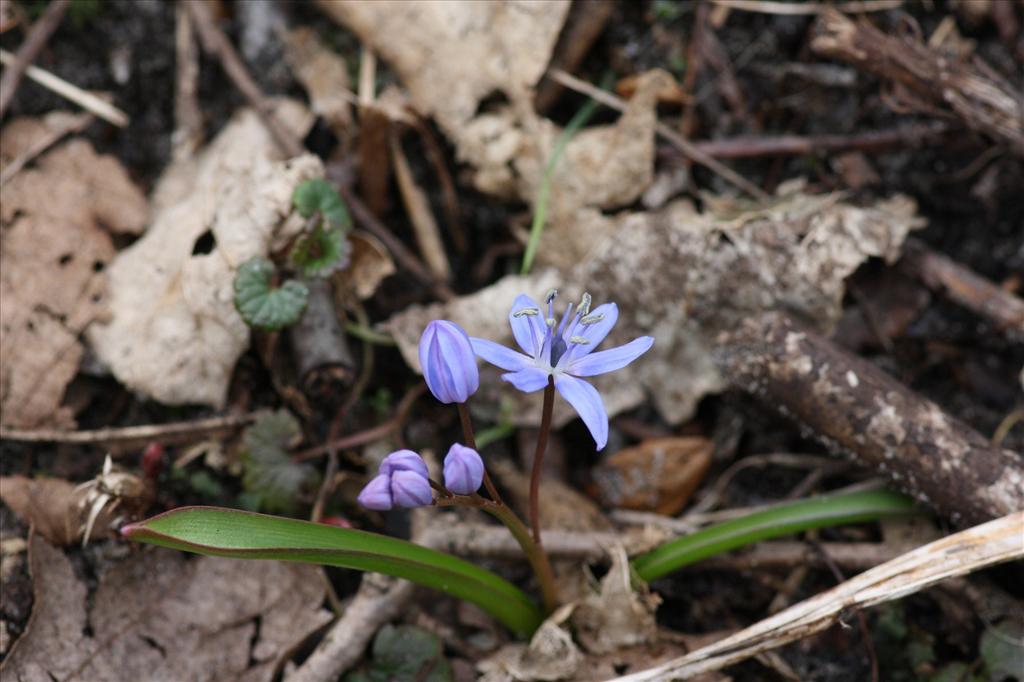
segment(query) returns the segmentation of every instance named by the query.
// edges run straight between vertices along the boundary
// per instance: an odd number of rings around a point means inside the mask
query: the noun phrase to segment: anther
[[[574,335],[570,337],[570,342],[582,345],[586,345],[591,342],[586,338],[581,336]]]
[[[578,313],[583,316],[587,316],[590,312],[590,308],[592,300],[590,293],[584,292],[581,298],[579,307],[578,308]]]
[[[534,316],[540,313],[539,309],[535,308],[523,308],[518,310],[513,313],[513,317],[518,318],[524,316]]]
[[[554,301],[558,294],[557,289],[552,289],[545,295],[545,303],[550,304]]]
[[[580,319],[580,323],[584,325],[591,325],[601,321],[606,317],[603,313],[595,313],[593,314],[587,315]]]
[[[550,317],[546,319],[546,323],[549,328],[553,328],[555,326],[556,322],[555,318],[551,317]]]

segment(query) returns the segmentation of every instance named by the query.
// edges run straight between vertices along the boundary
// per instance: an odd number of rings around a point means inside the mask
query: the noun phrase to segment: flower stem
[[[477,451],[476,441],[468,408],[466,402],[457,403],[458,411],[466,445]],[[484,472],[484,484],[489,494],[493,500],[499,504],[504,505],[504,504],[485,467]]]
[[[534,541],[538,546],[542,545],[540,528],[539,509],[539,485],[543,459],[546,452],[551,425],[554,399],[554,376],[548,378],[548,384],[545,389],[543,406],[542,419],[532,466],[530,485],[529,516]]]
[[[470,496],[459,496],[436,498],[434,504],[439,507],[466,506],[483,510],[498,519],[510,532],[519,544],[532,568],[538,582],[545,612],[550,614],[559,604],[557,589],[549,559],[543,548],[533,541],[528,528],[510,508],[503,504],[488,500],[477,494]]]

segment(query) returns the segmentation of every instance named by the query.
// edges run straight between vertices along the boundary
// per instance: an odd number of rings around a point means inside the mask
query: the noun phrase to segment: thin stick
[[[538,546],[542,546],[539,515],[539,487],[542,464],[546,449],[551,426],[554,398],[554,377],[549,377],[548,384],[545,389],[541,424],[531,471],[529,508],[530,522],[534,540]]]
[[[819,14],[828,8],[835,8],[842,12],[851,14],[886,11],[897,9],[903,5],[904,0],[853,0],[837,4],[820,2],[783,2],[776,0],[711,0],[717,5],[730,9],[757,13],[794,16]]]
[[[5,113],[27,68],[36,57],[58,26],[70,3],[70,0],[53,0],[39,20],[33,24],[26,39],[18,49],[12,63],[4,62],[8,67],[0,78],[0,118]]]
[[[691,160],[704,166],[757,199],[766,199],[770,196],[763,190],[744,178],[734,171],[699,149],[665,124],[657,123],[656,132],[676,147]],[[621,112],[625,110],[626,104],[622,99],[566,72],[558,69],[550,69],[548,75],[553,79],[574,90],[587,95],[604,105]]]
[[[110,123],[119,127],[126,127],[130,121],[127,114],[94,94],[77,87],[49,72],[33,65],[27,65],[25,75],[30,79]],[[15,60],[15,56],[5,50],[0,49],[0,63],[6,66],[12,65]]]
[[[452,299],[456,296],[446,284],[435,279],[429,271],[409,249],[386,228],[380,220],[376,218],[366,205],[348,187],[341,185],[339,191],[352,213],[356,221],[378,238],[407,271],[426,286],[430,287],[432,291],[440,300],[447,301]]]
[[[457,404],[458,411],[465,440],[467,445],[474,450],[478,450],[470,414],[467,406],[465,402]],[[499,504],[504,504],[504,503],[485,467],[484,472],[484,484],[493,501]]]
[[[108,428],[86,431],[63,431],[47,429],[33,430],[10,429],[0,426],[0,439],[28,442],[50,442],[76,444],[90,444],[162,439],[174,439],[184,436],[197,436],[221,430],[237,428],[255,420],[262,413],[254,412],[241,415],[231,415],[190,421],[126,427]]]
[[[274,115],[273,107],[260,90],[231,43],[222,31],[217,27],[209,13],[206,2],[190,1],[184,3],[199,33],[201,42],[205,51],[219,59],[227,75],[254,109],[261,119],[282,151],[289,157],[300,156],[305,150],[297,136]]]

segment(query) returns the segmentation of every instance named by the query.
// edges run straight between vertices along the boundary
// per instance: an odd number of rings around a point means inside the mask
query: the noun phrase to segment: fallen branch
[[[877,368],[779,313],[768,313],[747,319],[738,329],[720,335],[714,361],[732,383],[754,394],[811,428],[820,440],[833,449],[854,455],[859,461],[885,474],[898,486],[951,518],[956,523],[972,523],[1000,517],[1024,507],[1024,462],[1018,454],[992,446],[986,438]]]
[[[936,109],[953,113],[968,126],[1008,145],[1017,155],[1024,155],[1024,119],[1020,92],[976,55],[970,62],[954,59],[928,47],[920,38],[914,35],[895,36],[886,34],[864,20],[855,22],[837,11],[828,9],[819,17],[811,47],[818,54],[848,62],[863,70],[889,80],[901,86],[903,105],[927,113],[935,113]]]
[[[299,321],[288,330],[292,353],[302,387],[310,396],[327,397],[337,392],[338,388],[351,384],[354,379],[354,363],[344,331],[337,317],[330,281],[321,279],[308,282],[309,296],[307,307]]]
[[[660,666],[639,673],[617,678],[615,682],[638,682],[650,680],[685,679],[722,668],[824,630],[852,612],[912,594],[944,580],[996,564],[1024,557],[1024,546],[1020,539],[1024,533],[1024,511],[1012,514],[925,545],[875,568],[724,639]]]

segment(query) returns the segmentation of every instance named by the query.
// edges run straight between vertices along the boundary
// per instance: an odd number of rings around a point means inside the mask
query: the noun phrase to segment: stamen
[[[546,319],[546,323],[549,328],[553,328],[555,326],[556,322],[555,318],[551,317],[550,317]]]
[[[545,295],[545,303],[550,304],[554,301],[558,294],[557,289],[552,289]]]
[[[594,313],[584,317],[580,320],[581,324],[586,325],[591,325],[596,323],[602,321],[605,317],[604,313]]]
[[[524,316],[534,316],[539,314],[540,310],[536,308],[529,307],[518,310],[513,313],[513,317],[518,318]]]
[[[570,342],[577,344],[583,345],[587,345],[591,342],[587,338],[580,336],[575,335],[570,337]]]
[[[578,308],[579,314],[585,317],[590,314],[590,308],[592,300],[590,293],[584,292],[581,298],[580,304]]]

